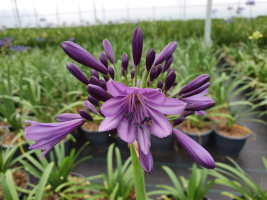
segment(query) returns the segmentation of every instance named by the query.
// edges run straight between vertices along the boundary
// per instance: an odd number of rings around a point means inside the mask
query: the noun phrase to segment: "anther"
[[[129,118],[130,120],[134,119],[134,116],[132,112],[129,113]]]
[[[123,112],[124,117],[128,119],[128,115],[127,115],[124,113]]]
[[[151,115],[150,117],[147,118],[147,121],[151,121],[152,119]]]
[[[131,125],[134,125],[135,123],[136,122],[132,122]]]
[[[149,117],[145,117],[142,121],[142,123],[143,125],[145,121],[146,122],[148,118]]]

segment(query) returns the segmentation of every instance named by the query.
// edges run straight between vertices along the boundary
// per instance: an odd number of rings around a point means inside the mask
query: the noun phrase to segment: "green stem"
[[[134,83],[135,83],[134,87],[138,86],[137,85],[137,81],[138,71],[139,65],[135,67],[135,79]]]
[[[142,78],[142,80],[140,86],[142,87],[143,85],[143,89],[145,87],[144,82],[145,81],[147,76],[148,76],[148,71],[146,69],[144,75]]]
[[[127,71],[124,72],[125,74],[126,85],[128,88],[128,82]]]
[[[116,65],[114,64],[113,64],[115,72],[115,75],[114,80],[116,76],[119,77],[119,82],[121,82],[121,78],[117,71]]]
[[[134,176],[134,181],[136,197],[136,200],[145,200],[146,198],[145,182],[144,179],[144,172],[140,164],[139,158],[137,157],[135,149],[133,145],[134,144],[130,144],[130,149],[132,161],[132,164]]]

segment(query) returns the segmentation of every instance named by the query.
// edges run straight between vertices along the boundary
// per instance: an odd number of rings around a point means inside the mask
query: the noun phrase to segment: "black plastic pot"
[[[73,148],[77,146],[80,139],[81,139],[82,135],[81,127],[80,127],[75,130],[71,132],[71,134],[76,141],[75,143],[71,138],[70,141],[70,148]]]
[[[205,197],[201,200],[212,200],[208,197]],[[168,198],[174,197],[171,195],[167,195]],[[161,198],[161,200],[165,200],[163,199]]]
[[[130,149],[128,147],[128,143],[120,139],[120,137],[117,137],[116,140],[116,144],[119,148],[120,150],[130,152]]]
[[[30,180],[30,176],[29,175],[27,172],[23,171],[24,172],[21,172],[25,174],[27,178],[27,182],[24,188],[22,189],[28,189]],[[24,193],[18,193],[18,196],[20,200],[22,200],[24,195]]]
[[[90,146],[96,149],[99,149],[108,147],[109,143],[109,133],[107,132],[100,132],[96,131],[94,132],[87,129],[86,129],[82,126],[81,128],[86,138],[90,143],[89,144]]]
[[[25,152],[27,152],[29,149],[29,144],[25,142],[22,144],[22,146]],[[13,157],[13,159],[21,155],[21,151],[19,146],[15,153]],[[9,146],[10,145],[6,145],[2,144],[2,142],[0,144],[3,148],[4,152]],[[9,133],[7,134],[3,137],[2,138],[3,141],[4,138],[5,137],[9,134],[11,133]],[[12,145],[12,147],[14,147],[17,145]]]
[[[212,126],[209,131],[205,132],[202,132],[198,134],[198,133],[189,132],[179,129],[193,139],[195,141],[201,145],[203,146],[207,146],[210,141],[211,136],[213,131]]]
[[[4,133],[4,135],[0,136],[0,143],[1,141],[1,140],[4,136],[10,132],[8,127],[4,126],[0,126],[0,130],[1,130],[7,133]]]
[[[150,138],[151,144],[151,150],[157,152],[166,152],[170,150],[170,149],[173,145],[174,140],[174,136],[171,134],[164,138],[159,138],[156,136],[152,134],[151,135],[151,140]]]
[[[243,147],[247,139],[250,135],[249,133],[247,136],[241,137],[231,137],[221,134],[216,128],[216,126],[213,127],[215,134],[215,140],[216,150],[219,154],[224,155],[234,156],[238,155],[241,150]]]

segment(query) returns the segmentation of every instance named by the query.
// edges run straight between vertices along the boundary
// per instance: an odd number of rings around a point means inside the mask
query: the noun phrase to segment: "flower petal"
[[[139,150],[139,155],[140,163],[144,171],[150,174],[152,174],[153,170],[153,159],[152,155],[150,151],[149,152],[147,155],[143,154],[143,152]]]
[[[101,132],[106,131],[108,131],[112,129],[117,128],[122,118],[123,116],[124,118],[123,113],[128,109],[127,106],[123,106],[125,107],[119,111],[121,112],[118,112],[118,114],[111,117],[105,117],[103,121],[101,123],[99,127],[99,131]],[[127,105],[126,103],[125,105]]]
[[[212,98],[207,96],[195,96],[197,95],[185,98],[182,98],[181,101],[182,101],[189,104],[201,102],[212,101]]]
[[[151,134],[149,128],[148,130],[148,126],[145,124],[144,123],[143,129],[139,128],[137,128],[137,140],[141,151],[146,155],[149,153],[151,144],[150,141]]]
[[[125,96],[127,95],[123,92],[125,91],[127,87],[124,84],[116,82],[110,79],[107,83],[107,88],[109,92],[113,97],[120,96]]]
[[[187,151],[197,163],[204,167],[208,169],[213,169],[216,167],[215,164],[214,160],[208,151],[207,151],[200,145],[195,141],[185,134],[179,130],[173,128],[173,132],[172,132],[174,136],[179,142]]]
[[[77,119],[83,119],[79,114],[67,113],[63,113],[59,115],[58,115],[56,119],[58,122],[62,122],[69,121]]]
[[[165,104],[166,100],[165,94],[163,93],[162,93],[161,89],[155,89],[149,88],[145,88],[146,93],[142,95],[144,96],[149,100],[155,104],[157,105],[161,105]]]
[[[206,112],[203,110],[199,111],[195,111],[196,114],[199,115],[206,116]]]
[[[162,113],[162,114],[169,115],[174,115],[182,113],[184,111],[186,104],[180,100],[173,98],[166,98],[166,101],[164,105],[157,105],[155,104],[151,101],[146,101],[146,105],[153,109],[158,111]]]
[[[137,131],[137,126],[135,125],[131,125],[131,122],[127,119],[124,117],[123,118],[119,124],[118,131],[119,137],[126,142],[131,144],[132,143],[133,143],[135,139],[136,141]]]
[[[156,136],[160,138],[167,137],[172,132],[172,128],[170,123],[166,117],[167,116],[165,116],[159,112],[151,108],[147,107],[148,112],[149,114],[152,118],[152,122],[148,127],[151,132]]]
[[[127,97],[123,96],[119,96],[110,99],[103,104],[101,108],[101,112],[107,117],[111,117],[115,115],[123,109],[127,103]]]

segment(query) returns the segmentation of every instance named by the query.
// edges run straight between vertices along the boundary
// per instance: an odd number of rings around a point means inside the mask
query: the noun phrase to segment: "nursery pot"
[[[166,152],[170,150],[170,149],[173,145],[174,140],[174,136],[171,134],[164,138],[159,138],[156,136],[152,134],[151,135],[151,150],[157,152]]]
[[[212,200],[208,197],[203,197],[203,199],[201,200]],[[171,195],[167,195],[168,198],[174,197]],[[162,197],[161,200],[164,200]],[[185,194],[186,194],[186,193],[185,192]]]
[[[116,144],[119,148],[120,150],[130,152],[130,149],[128,147],[128,143],[124,141],[121,139],[119,138],[121,137],[117,137],[116,140]]]
[[[180,129],[180,126],[179,129],[180,130],[186,134],[191,138],[198,143],[203,146],[207,146],[210,141],[211,136],[213,131],[212,127],[210,127],[210,130],[203,132],[198,133],[194,132],[190,132]]]
[[[216,150],[219,154],[223,155],[227,155],[234,156],[238,155],[241,150],[243,147],[247,139],[250,135],[250,134],[245,135],[247,136],[239,137],[233,137],[225,135],[221,133],[216,128],[216,124],[213,129],[214,129],[215,135],[215,140]]]
[[[73,148],[77,146],[79,141],[80,140],[82,135],[80,134],[82,134],[81,127],[78,128],[71,132],[72,137],[77,141],[73,141],[73,139],[70,139],[70,147]]]
[[[1,141],[1,140],[4,136],[10,132],[8,127],[4,126],[0,126],[0,143]]]
[[[26,175],[27,179],[26,185],[22,188],[24,189],[28,189],[29,184],[30,180],[30,177],[28,173],[24,171],[21,172]],[[25,194],[21,192],[17,194],[19,195],[18,196],[20,200],[22,200],[24,195]]]
[[[2,140],[0,144],[2,147],[4,151],[11,145],[7,145],[2,142],[4,142],[4,138],[8,136],[8,135],[12,133],[8,133],[7,135],[6,133],[4,137],[2,137]],[[25,152],[27,152],[29,149],[29,145],[26,141],[21,144]],[[21,151],[19,146],[15,153],[13,157],[14,158],[15,158],[21,155]],[[11,146],[13,147],[17,146],[15,145],[17,144],[13,145]]]
[[[89,145],[94,148],[99,149],[108,147],[109,143],[109,133],[107,132],[92,131],[88,129],[84,128],[84,126],[81,127],[81,128],[87,140],[90,142]]]

